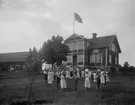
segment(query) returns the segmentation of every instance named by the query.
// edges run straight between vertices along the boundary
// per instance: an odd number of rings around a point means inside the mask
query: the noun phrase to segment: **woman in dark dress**
[[[96,74],[97,84],[97,90],[101,89],[100,88],[101,81],[100,80],[100,70],[98,70]]]
[[[56,82],[57,80],[57,88],[60,88],[60,72],[57,72],[56,77],[57,77]]]
[[[74,87],[75,92],[77,89],[78,82],[77,71],[75,71],[74,74],[74,82],[75,80]]]
[[[48,83],[47,84],[48,76],[47,70],[44,70],[43,75],[44,73],[44,78],[46,86]]]

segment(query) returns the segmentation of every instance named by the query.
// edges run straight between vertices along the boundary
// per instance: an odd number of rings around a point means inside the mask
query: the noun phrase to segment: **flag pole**
[[[75,34],[75,15],[73,18],[73,34]],[[73,47],[72,52],[72,66],[73,64],[73,60],[74,62],[73,57],[74,53],[73,49],[74,51],[74,39],[72,42],[73,44],[73,45],[72,49]]]
[[[73,19],[73,35],[75,32],[75,16]]]

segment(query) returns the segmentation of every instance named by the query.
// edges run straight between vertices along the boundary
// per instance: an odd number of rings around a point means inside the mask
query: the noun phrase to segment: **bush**
[[[120,72],[122,76],[135,76],[135,68],[133,67],[121,67],[120,69],[119,67],[119,72]]]

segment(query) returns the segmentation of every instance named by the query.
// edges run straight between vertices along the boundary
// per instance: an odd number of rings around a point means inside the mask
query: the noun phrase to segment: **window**
[[[113,44],[109,45],[109,49],[114,52],[116,52],[116,45],[112,43]]]
[[[73,44],[73,50],[77,50],[77,41],[74,41]]]
[[[83,62],[84,56],[82,55],[77,55],[77,61],[79,62]]]
[[[91,54],[93,55],[90,55],[90,63],[95,63],[95,54]]]
[[[71,60],[73,59],[71,57],[73,56],[67,56],[67,61],[68,63],[73,62]]]
[[[94,53],[99,53],[99,50],[98,49],[94,49],[93,52]]]
[[[92,54],[90,57],[90,63],[102,63],[102,54],[100,53],[95,53],[97,54]]]
[[[83,48],[83,40],[78,40],[78,50],[84,49]]]
[[[113,43],[109,45],[109,50],[114,51],[112,52],[116,52],[117,49],[115,43],[114,45]]]
[[[109,63],[112,63],[112,57],[113,56],[109,55]]]

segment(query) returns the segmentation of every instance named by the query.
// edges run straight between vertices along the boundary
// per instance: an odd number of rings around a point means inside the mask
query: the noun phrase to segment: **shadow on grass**
[[[135,105],[135,91],[131,90],[127,90],[123,85],[122,86],[120,82],[111,82],[113,83],[109,83],[107,87],[106,85],[102,90],[101,88],[101,93],[100,95],[101,99],[97,102],[93,102],[96,103],[100,103],[102,105],[101,103],[103,103],[103,105]]]
[[[32,103],[27,100],[25,101],[17,102],[13,102],[9,105],[27,105],[40,104],[38,105],[42,104],[40,105],[45,104],[52,104],[53,103],[53,99],[49,99],[45,100],[37,99],[39,100],[36,100]]]

